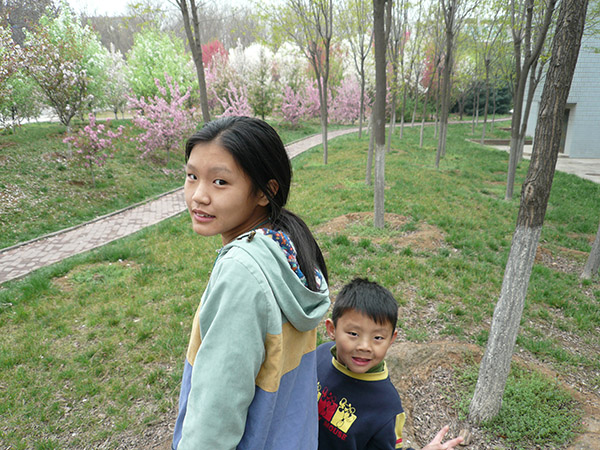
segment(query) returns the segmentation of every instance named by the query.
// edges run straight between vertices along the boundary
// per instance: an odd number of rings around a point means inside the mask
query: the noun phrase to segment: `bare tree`
[[[409,44],[408,51],[408,65],[405,61],[405,57],[400,59],[400,71],[402,78],[402,101],[400,119],[400,138],[403,138],[404,127],[407,102],[410,86],[410,82],[414,72],[417,86],[413,111],[413,126],[418,102],[418,85],[420,78],[420,73],[421,63],[417,62],[417,58],[422,55],[423,31],[423,24],[421,18],[422,17],[423,5],[419,1],[417,16],[414,21],[414,26],[409,30],[410,38],[406,44]],[[408,19],[406,16],[405,20],[408,24]]]
[[[518,160],[518,154],[520,134],[523,111],[523,102],[525,94],[525,88],[530,69],[541,53],[551,22],[557,0],[544,0],[539,4],[544,8],[543,18],[540,24],[533,29],[534,5],[534,0],[511,0],[510,5],[511,33],[512,32],[515,67],[515,81],[513,89],[513,110],[511,126],[511,139],[506,191],[505,196],[506,200],[512,199],[514,188],[514,182]],[[532,46],[533,32],[538,33]]]
[[[346,6],[341,16],[341,27],[345,36],[349,43],[351,48],[355,69],[358,74],[361,88],[360,93],[359,136],[361,139],[365,110],[365,103],[364,105],[366,78],[365,64],[373,43],[373,32],[371,24],[371,12],[367,0],[346,0]]]
[[[327,164],[328,152],[327,132],[328,126],[328,86],[330,67],[330,51],[333,34],[333,11],[334,7],[333,0],[287,0],[284,7],[272,8],[270,12],[273,28],[291,38],[298,46],[307,58],[315,74],[320,100],[320,110],[322,134],[323,158],[324,164]]]
[[[509,371],[533,264],[544,220],[557,160],[563,128],[564,112],[578,56],[586,15],[588,0],[562,0],[555,37],[552,46],[552,54],[541,99],[540,111],[535,134],[535,143],[527,176],[521,191],[521,200],[516,227],[506,267],[500,296],[494,312],[490,333],[481,365],[474,395],[470,406],[469,419],[476,423],[492,419],[500,410],[504,390]]]
[[[502,46],[498,45],[498,40],[502,33],[504,28],[504,23],[501,19],[500,14],[500,9],[496,9],[490,22],[486,24],[487,31],[487,35],[484,40],[483,45],[483,55],[485,74],[485,101],[483,127],[480,143],[483,144],[485,140],[490,99],[490,76],[492,64],[498,57],[498,52],[502,50]]]
[[[389,59],[392,69],[391,92],[392,95],[390,107],[390,115],[389,136],[387,142],[387,150],[389,153],[391,146],[391,140],[395,129],[396,119],[397,99],[399,88],[399,77],[400,61],[404,61],[404,54],[408,16],[408,7],[405,0],[398,0],[392,5],[391,26],[388,42],[388,48]]]
[[[189,6],[187,0],[173,0],[176,5],[179,9],[182,15],[183,22],[196,69],[199,85],[201,109],[204,122],[210,122],[210,115],[203,62],[202,55],[202,43],[200,33],[200,23],[198,17],[198,8],[195,0],[189,0]]]
[[[443,58],[443,64],[441,92],[440,132],[438,138],[438,145],[436,154],[435,167],[439,168],[440,159],[445,156],[447,132],[450,104],[451,85],[454,60],[454,53],[457,35],[460,31],[464,20],[473,10],[477,6],[478,0],[470,2],[467,0],[441,0],[441,7],[445,30],[445,50]]]
[[[373,0],[374,20],[374,28],[376,84],[375,104],[373,110],[373,131],[375,143],[375,175],[374,198],[374,227],[379,228],[384,228],[384,215],[385,201],[384,197],[385,181],[385,118],[386,96],[386,52],[387,42],[391,26],[391,18],[392,0]]]

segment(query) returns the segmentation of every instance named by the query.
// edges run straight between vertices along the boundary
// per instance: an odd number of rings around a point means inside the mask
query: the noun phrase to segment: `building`
[[[600,158],[600,33],[590,33],[586,31],[583,37],[579,55],[565,111],[565,121],[560,153],[571,158]],[[534,138],[541,96],[545,79],[543,76],[535,92],[528,121],[526,134]]]

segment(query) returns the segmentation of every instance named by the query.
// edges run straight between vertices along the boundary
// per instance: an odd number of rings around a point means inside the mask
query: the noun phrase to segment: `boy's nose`
[[[370,341],[367,339],[360,339],[358,343],[358,344],[357,348],[362,351],[370,351]]]

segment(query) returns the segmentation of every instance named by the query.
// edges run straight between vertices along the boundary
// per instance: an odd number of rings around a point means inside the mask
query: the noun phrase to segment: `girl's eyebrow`
[[[209,168],[209,172],[212,173],[221,173],[232,174],[233,172],[226,166],[217,165]],[[190,170],[197,170],[195,166],[189,162],[186,164],[186,168]]]

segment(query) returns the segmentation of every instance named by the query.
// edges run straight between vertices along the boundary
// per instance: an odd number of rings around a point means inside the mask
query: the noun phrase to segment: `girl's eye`
[[[197,179],[195,175],[191,173],[188,173],[187,176],[187,178],[191,180],[195,180]]]
[[[218,179],[213,182],[219,186],[223,186],[227,184],[226,180]]]

